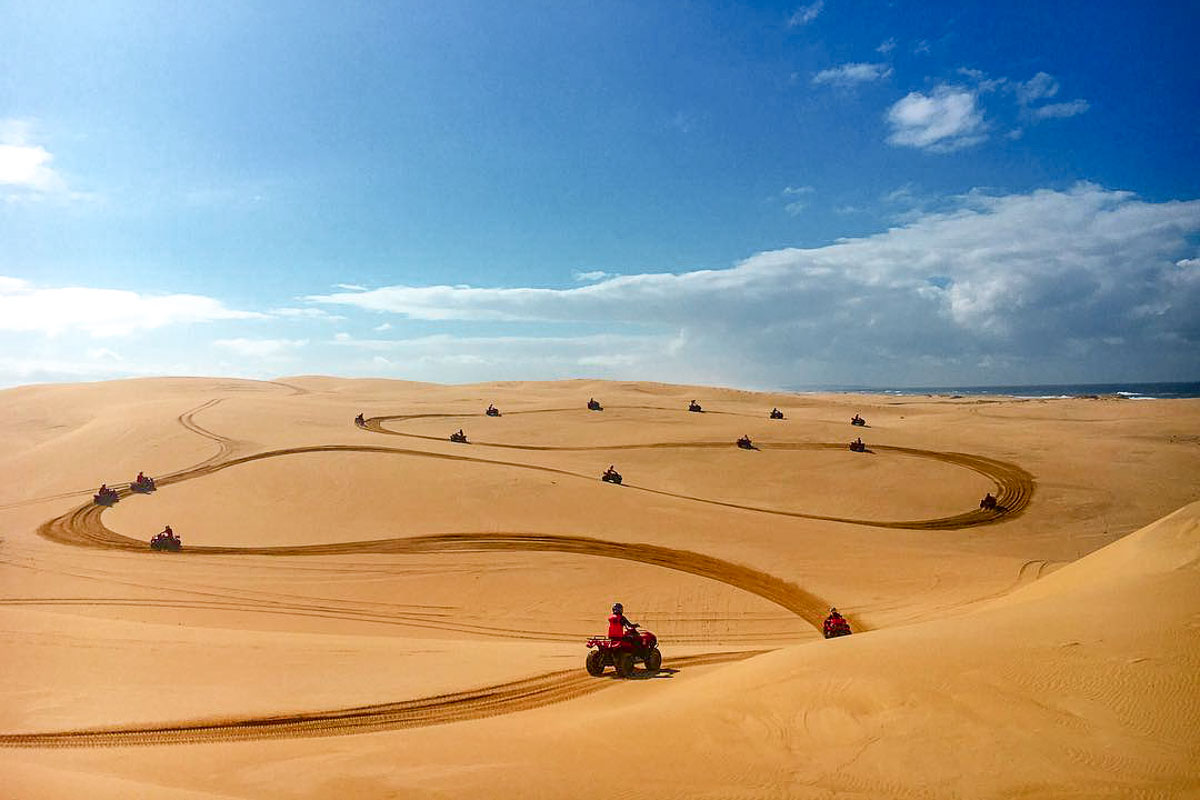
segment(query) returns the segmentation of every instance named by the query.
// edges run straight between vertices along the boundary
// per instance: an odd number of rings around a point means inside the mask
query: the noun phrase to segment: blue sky
[[[276,375],[314,373],[446,381],[593,376],[771,387],[826,383],[905,385],[1195,379],[1200,376],[1200,81],[1191,49],[1200,14],[1191,3],[816,3],[107,3],[0,3],[0,385],[156,374]]]

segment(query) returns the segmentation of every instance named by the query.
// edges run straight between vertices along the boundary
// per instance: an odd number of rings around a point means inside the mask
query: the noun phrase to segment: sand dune
[[[766,395],[730,390],[592,381],[455,386],[305,377],[268,383],[184,378],[25,388],[0,393],[0,615],[6,682],[0,693],[0,768],[14,797],[209,797],[578,796],[587,786],[636,795],[748,797],[1200,796],[1200,662],[1200,498],[1199,403]],[[583,640],[600,627],[613,598],[661,636],[666,672],[640,680],[592,679],[582,670]],[[831,603],[846,611],[860,633],[826,643],[814,629]],[[168,520],[185,541],[181,554],[151,553],[145,543]],[[132,496],[123,488],[140,468],[159,479],[157,493]],[[89,502],[101,480],[124,491],[111,510]],[[612,487],[596,478],[616,462],[628,485]],[[1001,498],[996,513],[977,508],[983,490]],[[843,443],[860,434],[872,452],[850,454]],[[761,448],[750,452],[732,446],[745,433]],[[603,413],[583,408],[589,395],[605,403]],[[471,444],[445,440],[462,426]],[[856,410],[870,427],[847,425]],[[697,397],[706,413],[684,410]]]

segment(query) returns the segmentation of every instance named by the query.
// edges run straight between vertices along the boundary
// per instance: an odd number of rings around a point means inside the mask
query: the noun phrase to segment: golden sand
[[[577,381],[456,386],[308,377],[272,382],[170,378],[0,391],[0,798],[193,798],[580,797],[595,793],[663,797],[1200,797],[1200,401],[1038,400],[766,394],[657,384]],[[661,639],[664,672],[631,680],[586,675],[585,637],[600,630],[613,600]],[[825,641],[818,628],[830,604],[853,620],[855,636]],[[168,522],[183,539],[183,553],[150,552],[147,541]],[[110,510],[90,502],[101,481],[125,492]],[[139,469],[160,482],[153,495],[124,491]],[[621,487],[598,480],[611,463],[624,475]],[[989,490],[1002,501],[995,513],[977,507]],[[869,451],[852,454],[845,445],[859,435]],[[747,434],[758,450],[733,446]],[[447,441],[461,427],[470,443]]]

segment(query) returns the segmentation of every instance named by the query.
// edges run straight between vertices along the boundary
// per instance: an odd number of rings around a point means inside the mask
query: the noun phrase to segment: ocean
[[[937,395],[962,396],[997,395],[1025,399],[1061,399],[1084,396],[1118,396],[1133,400],[1146,400],[1192,398],[1200,398],[1200,382],[1164,382],[1158,383],[1048,384],[1030,385],[907,387],[897,388],[854,386],[793,387],[789,390],[800,392],[836,392],[899,395]]]

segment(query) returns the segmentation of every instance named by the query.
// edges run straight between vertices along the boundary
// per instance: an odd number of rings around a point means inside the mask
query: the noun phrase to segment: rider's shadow
[[[661,668],[655,673],[643,670],[637,670],[625,680],[639,680],[670,679],[680,670],[672,668]],[[619,679],[615,674],[613,679]]]

